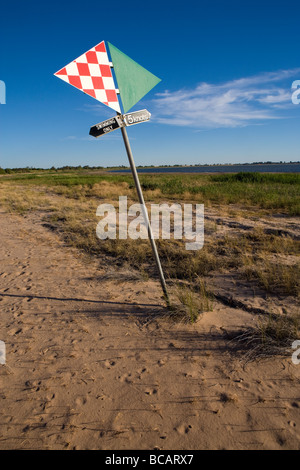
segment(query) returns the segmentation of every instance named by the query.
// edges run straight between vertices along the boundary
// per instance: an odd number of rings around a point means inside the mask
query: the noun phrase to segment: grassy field
[[[300,291],[299,240],[275,230],[269,231],[255,225],[249,230],[236,230],[222,233],[224,216],[236,221],[252,220],[294,217],[300,215],[300,174],[274,174],[239,173],[218,175],[188,174],[149,174],[140,176],[146,204],[169,202],[205,203],[205,211],[210,211],[216,215],[215,219],[205,221],[205,243],[203,249],[193,252],[185,250],[183,240],[159,240],[157,243],[164,271],[170,285],[179,282],[178,297],[188,310],[190,319],[195,320],[200,311],[212,308],[212,298],[206,287],[206,281],[217,273],[230,272],[236,276],[258,286],[273,295],[298,297]],[[129,205],[137,201],[133,180],[130,174],[115,174],[100,170],[40,170],[23,173],[4,174],[0,176],[0,204],[5,210],[23,215],[33,212],[39,213],[47,227],[58,232],[68,245],[78,248],[91,256],[107,255],[112,257],[116,266],[129,265],[139,270],[146,279],[148,275],[157,276],[148,240],[99,240],[96,236],[96,226],[99,220],[96,216],[97,206],[104,202],[113,203],[117,208],[119,195],[127,196]]]
[[[256,207],[273,211],[282,211],[291,215],[300,215],[300,196],[299,192],[300,182],[300,174],[283,174],[237,173],[233,174],[208,175],[198,174],[151,174],[140,176],[141,184],[144,191],[149,192],[151,197],[166,197],[172,199],[190,199],[194,202],[200,202],[206,204],[240,204],[247,208]],[[115,186],[115,190],[122,183],[127,184],[129,189],[134,189],[132,177],[128,174],[109,174],[104,171],[57,171],[39,171],[32,173],[3,175],[1,181],[20,183],[38,186],[43,186],[73,188],[73,193],[78,192],[78,195],[95,196],[94,185],[105,182]]]

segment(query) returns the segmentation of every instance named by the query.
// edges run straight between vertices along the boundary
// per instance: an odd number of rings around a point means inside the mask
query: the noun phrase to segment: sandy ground
[[[195,325],[177,324],[166,318],[159,284],[154,281],[141,281],[137,275],[115,270],[107,259],[91,261],[76,251],[65,246],[58,236],[45,228],[38,216],[18,217],[0,212],[0,340],[6,342],[7,365],[0,365],[0,449],[175,449],[180,450],[203,449],[300,449],[300,395],[299,388],[300,366],[294,365],[289,357],[277,357],[248,363],[232,350],[222,332],[253,324],[257,317],[255,313],[215,302],[213,312],[204,313]],[[251,293],[247,295],[251,305]]]

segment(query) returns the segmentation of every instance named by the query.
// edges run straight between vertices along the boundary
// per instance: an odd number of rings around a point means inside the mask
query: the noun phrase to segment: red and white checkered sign
[[[109,60],[104,41],[103,41],[76,59],[54,74],[54,75],[58,77],[104,104],[121,113],[120,106],[118,101],[117,92],[112,75]]]

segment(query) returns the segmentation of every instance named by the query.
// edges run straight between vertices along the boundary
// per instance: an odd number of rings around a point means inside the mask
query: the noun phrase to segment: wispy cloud
[[[239,127],[261,123],[268,120],[277,119],[286,117],[284,110],[292,109],[291,96],[291,85],[293,80],[300,76],[300,68],[282,70],[275,72],[262,73],[255,76],[238,79],[219,84],[200,83],[193,89],[183,89],[173,92],[167,91],[157,94],[152,103],[156,122],[166,124],[191,127],[201,129],[227,127]]]
[[[120,140],[122,136],[118,133],[114,132],[110,132],[110,133],[105,134],[105,139],[101,138],[102,137],[96,138],[90,135],[86,136],[77,136],[71,135],[64,137],[59,140],[64,141],[84,141],[97,142],[95,141],[101,142],[109,140]]]
[[[91,141],[96,140],[93,137],[89,136],[77,136],[71,135],[64,137],[59,140],[66,141]]]

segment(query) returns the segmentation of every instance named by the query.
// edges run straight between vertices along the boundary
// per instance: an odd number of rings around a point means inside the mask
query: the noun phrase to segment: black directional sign
[[[91,128],[89,134],[95,137],[97,137],[101,136],[121,127],[124,127],[124,123],[120,116],[116,116],[114,117],[109,119],[93,126]]]

